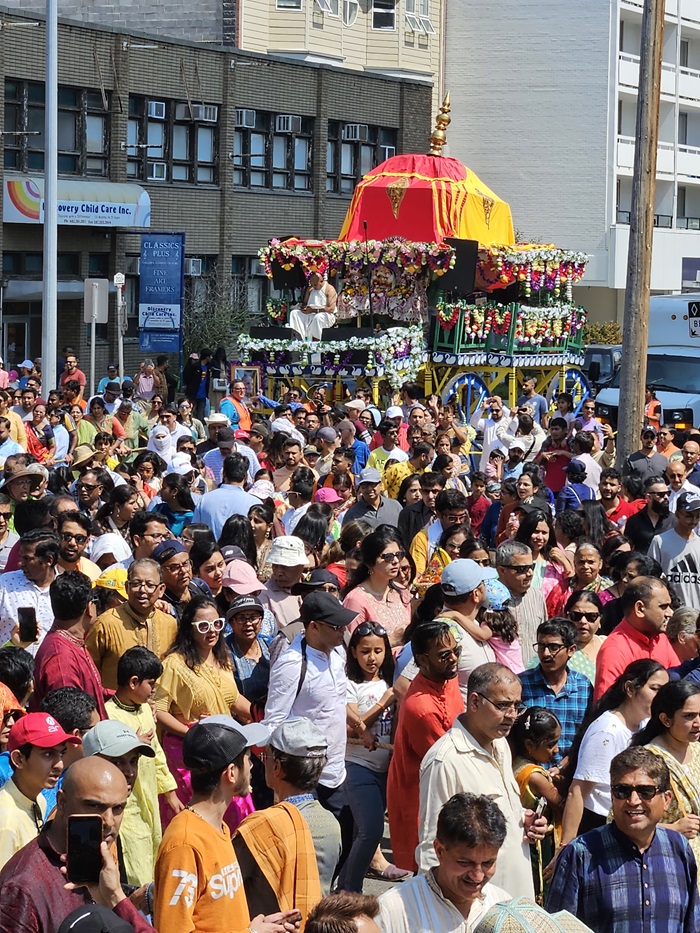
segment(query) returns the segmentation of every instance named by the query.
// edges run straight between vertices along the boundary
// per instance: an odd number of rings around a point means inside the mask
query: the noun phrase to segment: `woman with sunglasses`
[[[659,662],[649,659],[642,659],[631,663],[603,695],[597,703],[590,707],[579,728],[569,752],[565,778],[566,801],[562,821],[561,848],[577,836],[605,824],[611,808],[610,781],[609,777],[610,763],[615,755],[627,748],[643,722],[649,717],[653,701],[658,692],[668,683],[668,674]]]
[[[595,682],[596,658],[606,636],[598,634],[601,623],[602,603],[598,595],[592,591],[579,590],[572,593],[565,605],[565,614],[575,625],[578,635],[578,649],[568,661],[569,668],[578,671],[586,676],[592,684]]]
[[[350,852],[339,877],[339,889],[361,893],[364,880],[383,836],[387,776],[391,753],[387,746],[391,741],[395,698],[392,687],[394,662],[386,630],[376,622],[366,621],[355,628],[347,648],[347,718],[349,742],[346,753],[346,793],[357,829]],[[389,881],[396,881],[408,874],[387,862],[381,870],[375,869],[373,875]]]
[[[219,714],[232,716],[245,724],[251,720],[250,703],[240,694],[235,682],[230,655],[223,634],[225,620],[221,617],[214,601],[205,596],[195,596],[187,603],[178,624],[175,640],[163,659],[163,673],[159,680],[155,696],[158,726],[162,734],[162,743],[170,770],[177,780],[177,795],[186,806],[191,797],[190,773],[182,761],[182,741],[190,726],[203,717]],[[224,816],[232,830],[252,808],[248,798],[235,798]],[[169,806],[162,804],[160,812],[166,826],[173,814]]]
[[[666,761],[671,776],[672,800],[662,817],[661,823],[683,834],[689,841],[697,860],[700,856],[700,740],[700,685],[684,680],[667,684],[659,690],[651,704],[651,716],[646,726],[635,735],[630,744],[637,746],[645,746]]]
[[[191,431],[193,439],[196,444],[207,440],[207,432],[202,422],[192,415],[193,408],[191,403],[185,397],[178,402],[178,410],[177,421],[185,426]]]
[[[358,614],[354,627],[364,621],[378,621],[387,631],[392,648],[401,645],[403,633],[410,621],[411,593],[396,582],[400,563],[405,553],[397,529],[387,525],[381,525],[361,543],[361,565],[349,577],[349,582],[345,592],[344,606]]]
[[[141,401],[137,399],[137,402],[141,408],[147,421],[149,432],[159,421],[160,415],[164,404],[162,396],[157,394],[152,397],[150,405],[150,412],[146,406],[145,408]]]

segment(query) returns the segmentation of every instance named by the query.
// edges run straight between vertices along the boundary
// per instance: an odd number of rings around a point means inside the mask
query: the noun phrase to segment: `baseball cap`
[[[233,618],[241,612],[253,609],[259,610],[261,617],[264,613],[264,609],[262,604],[257,597],[250,595],[244,595],[237,598],[232,602],[229,609],[226,614],[227,621]]]
[[[225,545],[219,549],[226,565],[227,564],[235,560],[241,560],[246,561],[246,555],[240,547],[235,545]]]
[[[34,366],[33,360],[26,359],[18,365],[21,368],[28,368],[32,369]]]
[[[586,466],[584,462],[574,458],[563,468],[567,473],[578,474],[586,474]]]
[[[27,744],[42,748],[51,748],[66,743],[74,745],[81,745],[81,738],[68,734],[52,716],[42,712],[28,714],[17,721],[10,729],[7,748],[9,752]]]
[[[468,594],[474,590],[483,582],[496,578],[498,575],[495,569],[481,566],[471,559],[458,559],[452,561],[443,571],[441,579],[441,585],[443,593],[448,596],[456,596]]]
[[[260,582],[253,567],[244,560],[235,559],[227,563],[222,579],[222,585],[232,589],[241,596],[248,596],[256,594],[265,589],[264,584]]]
[[[337,576],[333,573],[325,569],[315,569],[310,575],[308,580],[302,581],[294,586],[291,591],[293,595],[303,595],[310,593],[324,585],[331,584],[336,586],[340,592],[340,584]]]
[[[273,565],[277,565],[291,567],[303,566],[305,567],[309,565],[309,559],[306,554],[304,547],[303,541],[299,538],[287,535],[278,537],[273,540],[268,557],[268,562]]]
[[[349,401],[345,402],[345,407],[348,409],[353,409],[357,411],[363,411],[366,407],[365,402],[360,399],[352,399]]]
[[[516,438],[511,442],[510,447],[511,451],[514,448],[524,451],[528,450],[529,446],[528,442],[523,438]]]
[[[336,503],[342,501],[342,497],[338,493],[333,487],[323,487],[317,491],[314,496],[314,502],[323,502],[331,505]]]
[[[497,578],[486,580],[485,585],[486,593],[485,606],[490,609],[495,610],[501,610],[505,608],[512,595],[506,586]]]
[[[108,757],[116,758],[135,750],[150,758],[154,758],[156,753],[150,744],[143,742],[129,726],[116,720],[102,720],[85,734],[82,740],[85,757],[99,754]]]
[[[382,481],[381,473],[375,468],[367,467],[361,471],[359,478],[359,485],[366,483],[376,484]]]
[[[274,499],[275,495],[275,491],[274,484],[269,480],[260,479],[253,483],[248,490],[248,493],[261,501],[269,499]]]
[[[126,583],[128,574],[126,569],[114,566],[104,572],[94,581],[93,586],[100,587],[116,591],[123,599],[127,600]]]
[[[337,439],[338,433],[335,428],[327,427],[321,427],[316,433],[316,438],[330,444]]]
[[[276,728],[271,735],[268,744],[281,753],[296,757],[313,759],[326,758],[328,749],[328,743],[326,737],[312,721],[305,717],[295,716],[287,719]]]
[[[676,504],[677,508],[681,508],[687,511],[696,511],[700,510],[700,495],[690,491],[683,491],[678,497]]]
[[[172,460],[167,469],[168,474],[176,473],[182,476],[186,476],[196,471],[196,467],[192,464],[191,455],[184,452],[180,452],[173,455]]]
[[[303,452],[305,457],[312,456],[320,456],[320,453],[316,447],[311,445],[309,445],[304,447],[304,451]]]
[[[223,446],[228,447],[232,446],[235,440],[235,433],[231,428],[223,427],[217,431],[217,443],[219,447]]]
[[[183,762],[188,769],[196,773],[207,773],[229,765],[246,749],[254,745],[266,745],[269,738],[269,730],[257,722],[242,727],[229,716],[221,714],[202,719],[188,730],[184,737],[182,749]]]
[[[389,406],[386,411],[386,418],[391,419],[399,417],[403,419],[403,409],[399,406]]]
[[[487,494],[496,494],[501,492],[501,486],[500,482],[491,482],[486,485],[486,490]]]
[[[234,430],[234,436],[235,440],[240,440],[242,441],[249,440],[250,436],[249,431],[244,430],[240,429]]]
[[[652,434],[655,438],[658,432],[654,426],[650,425],[645,425],[641,432],[641,436],[648,434]]]
[[[250,432],[252,434],[256,434],[264,438],[268,438],[270,434],[270,430],[266,424],[261,422],[256,422],[251,425]]]
[[[176,555],[182,553],[188,553],[186,547],[180,542],[175,539],[169,539],[158,544],[152,553],[151,558],[161,565]]]
[[[57,933],[133,933],[134,927],[129,923],[121,918],[111,910],[101,905],[95,904],[84,904],[71,912],[60,924]]]
[[[315,592],[307,596],[302,603],[300,610],[301,621],[306,625],[312,621],[323,622],[336,628],[344,628],[351,624],[357,616],[356,612],[344,608],[338,599],[328,592]]]

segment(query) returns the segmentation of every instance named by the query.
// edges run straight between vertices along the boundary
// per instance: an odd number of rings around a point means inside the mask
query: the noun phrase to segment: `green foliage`
[[[245,284],[237,277],[229,277],[219,280],[216,275],[189,280],[196,284],[186,296],[183,332],[183,347],[184,359],[188,358],[190,353],[199,352],[202,347],[209,347],[213,350],[220,346],[224,346],[229,354],[239,334],[247,330],[249,319]]]
[[[589,322],[584,326],[583,345],[596,344],[620,344],[622,341],[622,331],[620,325],[616,322]]]

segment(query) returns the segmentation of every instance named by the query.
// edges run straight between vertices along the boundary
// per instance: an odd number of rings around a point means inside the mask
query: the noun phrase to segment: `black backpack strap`
[[[300,693],[306,676],[308,666],[307,655],[307,650],[306,652],[307,644],[304,636],[301,641],[301,663],[300,674],[294,700],[296,700]]]

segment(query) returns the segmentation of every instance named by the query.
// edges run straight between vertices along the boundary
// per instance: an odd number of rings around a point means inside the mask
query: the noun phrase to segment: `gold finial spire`
[[[429,154],[438,156],[442,156],[442,150],[446,142],[446,130],[451,122],[450,111],[450,95],[448,91],[444,98],[435,122],[435,127],[429,139],[430,143]]]

